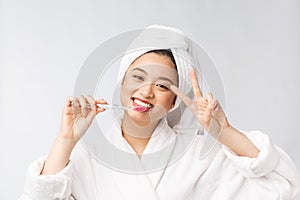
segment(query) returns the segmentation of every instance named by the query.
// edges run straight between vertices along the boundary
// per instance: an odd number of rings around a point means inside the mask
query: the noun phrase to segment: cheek
[[[159,97],[159,101],[158,99],[157,103],[162,105],[165,109],[170,110],[172,108],[174,101],[174,96],[175,98],[174,94],[170,93],[165,93],[167,94],[160,94]]]
[[[128,104],[130,101],[131,96],[135,93],[134,92],[138,90],[138,86],[137,84],[133,84],[129,82],[125,81],[124,81],[121,87],[120,95],[120,99],[123,106],[129,105]]]

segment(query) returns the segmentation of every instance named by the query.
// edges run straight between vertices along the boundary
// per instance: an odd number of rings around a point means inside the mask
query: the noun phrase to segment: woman
[[[273,145],[267,136],[259,131],[247,132],[240,132],[229,124],[219,102],[213,99],[212,94],[203,95],[196,76],[196,72],[182,59],[182,55],[192,55],[191,50],[184,37],[176,29],[176,34],[170,37],[169,31],[175,31],[167,27],[159,27],[159,35],[150,31],[151,34],[143,33],[133,42],[148,41],[153,42],[157,37],[160,42],[153,48],[134,52],[125,56],[122,62],[119,77],[121,84],[121,102],[123,106],[127,107],[119,125],[113,126],[112,131],[106,135],[109,141],[123,150],[135,154],[138,160],[142,160],[145,154],[159,151],[169,145],[178,146],[175,128],[181,122],[189,119],[183,117],[171,126],[168,120],[169,115],[179,109],[178,102],[182,101],[195,117],[196,121],[203,126],[206,131],[213,135],[222,145],[215,148],[203,159],[198,159],[203,145],[203,138],[200,134],[193,138],[190,145],[177,160],[170,164],[168,158],[165,167],[153,171],[147,170],[143,173],[128,173],[110,168],[104,164],[97,162],[94,156],[90,154],[78,142],[88,129],[97,114],[105,111],[100,104],[107,104],[105,100],[99,99],[95,100],[90,96],[69,97],[64,107],[61,124],[60,132],[48,156],[35,161],[29,169],[26,186],[22,198],[28,199],[185,199],[292,199],[299,192],[300,182],[299,174],[288,156],[279,148]],[[186,95],[191,88],[190,83],[196,100],[194,101]],[[190,73],[190,82],[182,79],[186,73]],[[143,40],[149,36],[152,40]],[[164,32],[168,32],[164,38]],[[169,152],[174,153],[174,149]]]

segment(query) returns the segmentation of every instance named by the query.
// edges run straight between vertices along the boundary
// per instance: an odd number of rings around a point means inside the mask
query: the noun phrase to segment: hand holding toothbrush
[[[103,112],[106,108],[99,108],[98,104],[101,105],[108,103],[104,100],[99,99],[94,101],[94,98],[90,96],[85,96],[81,95],[78,97],[68,97],[63,109],[60,129],[59,133],[49,154],[43,168],[41,172],[41,175],[54,174],[60,171],[67,165],[69,161],[70,155],[74,147],[90,126],[92,122],[97,114]]]

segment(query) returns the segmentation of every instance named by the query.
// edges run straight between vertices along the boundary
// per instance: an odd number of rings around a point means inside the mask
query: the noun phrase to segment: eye
[[[141,81],[144,81],[144,78],[141,76],[137,75],[133,75],[134,78]]]
[[[166,85],[160,84],[159,83],[155,85],[157,86],[164,90],[169,90],[169,89]]]

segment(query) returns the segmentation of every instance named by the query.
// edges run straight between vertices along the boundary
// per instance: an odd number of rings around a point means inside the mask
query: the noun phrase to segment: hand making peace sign
[[[225,126],[228,126],[228,123],[225,114],[222,109],[221,105],[219,104],[218,100],[214,99],[211,93],[207,93],[205,97],[202,96],[202,92],[200,87],[198,83],[196,73],[194,69],[190,70],[190,75],[192,83],[193,91],[197,101],[194,101],[187,96],[174,85],[171,86],[171,90],[184,102],[205,129],[208,132],[217,139]]]

